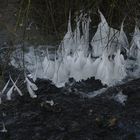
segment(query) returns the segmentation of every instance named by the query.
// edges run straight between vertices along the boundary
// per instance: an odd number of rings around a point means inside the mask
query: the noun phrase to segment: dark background
[[[90,15],[92,20],[91,29],[93,32],[96,31],[97,26],[99,22],[99,18],[98,9],[103,13],[109,24],[111,26],[117,29],[119,29],[122,22],[125,17],[124,29],[128,37],[128,38],[133,31],[136,23],[139,25],[140,13],[140,0],[0,0],[0,22],[1,30],[5,27],[12,31],[9,33],[12,34],[12,40],[18,36],[20,41],[21,37],[23,37],[27,40],[34,42],[43,43],[59,43],[66,31],[69,11],[71,11],[72,15],[72,27],[76,26],[74,20],[76,15],[80,13],[81,10],[87,14],[90,10]],[[25,36],[25,30],[30,23],[32,23],[31,31],[27,31]],[[14,34],[17,33],[17,36]],[[20,26],[22,22],[22,26]]]

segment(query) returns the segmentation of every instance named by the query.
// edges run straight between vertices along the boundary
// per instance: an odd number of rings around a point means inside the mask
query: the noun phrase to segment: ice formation
[[[139,67],[140,65],[140,31],[138,27],[136,25],[135,30],[131,44],[130,51],[130,56],[135,58],[138,65]]]
[[[130,46],[129,54],[128,55],[129,59],[127,59],[127,65],[126,65],[129,70],[128,72],[130,77],[134,78],[138,78],[140,75],[140,31],[138,27],[139,26],[135,26],[135,28],[132,40]]]
[[[125,53],[127,56],[131,56],[135,57],[136,61],[140,65],[140,34],[138,27],[135,28],[135,32],[132,41],[130,51],[128,48],[129,44],[125,33],[123,29],[123,21],[120,30],[115,29],[110,27],[109,26],[105,18],[99,10],[99,12],[101,21],[98,26],[97,30],[91,41],[89,39],[89,26],[91,21],[90,16],[86,14],[82,14],[76,18],[76,27],[74,31],[72,31],[71,22],[71,16],[69,16],[67,32],[62,40],[58,50],[55,54],[53,60],[50,56],[48,51],[45,56],[41,59],[34,57],[35,55],[31,49],[29,53],[25,54],[25,59],[29,64],[26,68],[31,74],[34,81],[38,78],[42,78],[51,80],[57,87],[62,87],[68,82],[69,78],[73,78],[77,81],[85,80],[91,77],[95,77],[95,79],[100,79],[102,83],[111,86],[123,80],[128,74],[128,57],[125,61],[123,54]],[[89,46],[91,44],[92,50],[89,51]],[[16,62],[12,61],[13,65]],[[29,86],[28,89],[31,93]]]
[[[73,35],[71,27],[71,14],[69,14],[68,26],[68,30],[64,37],[62,42],[61,45],[62,45],[65,52],[64,53],[68,55],[69,54],[74,51],[75,51],[74,40],[73,39]]]
[[[17,86],[16,84],[18,80],[18,79],[14,82],[12,78],[11,79],[11,75],[10,78],[6,84],[5,85],[3,89],[0,93],[0,102],[1,104],[1,100],[2,94],[4,94],[9,85],[10,82],[12,82],[12,84],[13,84],[7,92],[6,95],[8,100],[11,100],[11,96],[14,90],[18,92],[17,93],[21,96],[23,95],[21,91]]]
[[[118,49],[114,59],[115,64],[114,62],[114,70],[113,74],[114,72],[113,76],[114,74],[114,79],[118,79],[116,80],[120,81],[126,77],[127,76],[126,69],[125,61],[123,56],[120,52],[120,49]]]
[[[110,27],[109,26],[105,18],[99,10],[100,17],[101,19],[101,21],[98,26],[97,30],[93,38],[92,39],[91,44],[93,48],[93,55],[94,57],[98,57],[102,55],[103,51],[107,48],[110,48],[108,49],[110,54],[113,53],[115,52],[113,51],[117,51],[118,48],[125,49],[129,50],[127,49],[128,47],[128,41],[126,36],[123,30],[123,23],[122,21],[121,29],[120,31]]]
[[[115,101],[116,101],[122,104],[122,105],[126,105],[125,104],[127,100],[128,96],[123,94],[121,90],[117,95],[113,97]]]
[[[59,53],[59,58],[54,61],[51,60],[46,57],[45,57],[43,62],[44,70],[44,77],[52,81],[56,86],[60,87],[65,85],[69,78],[73,78],[77,81],[79,81],[83,79],[85,80],[89,78],[94,76],[96,79],[100,79],[104,85],[105,84],[110,85],[125,78],[126,74],[125,67],[125,62],[123,57],[124,56],[120,54],[120,51],[123,47],[127,49],[128,45],[127,38],[123,30],[123,23],[120,31],[110,28],[103,15],[99,11],[101,19],[101,22],[98,27],[97,31],[94,36],[91,42],[93,46],[93,53],[92,55],[89,51],[88,53],[89,45],[89,31],[90,17],[86,17],[85,15],[80,15],[80,17],[77,21],[77,26],[73,34],[72,32],[70,22],[70,17],[69,19],[68,26],[68,30],[62,42],[62,49],[61,56]],[[90,55],[99,56],[96,60],[92,59]],[[82,29],[82,33],[81,35],[80,28]],[[108,48],[107,44],[111,45]],[[94,40],[98,40],[97,42]],[[100,37],[102,36],[103,38]],[[117,45],[120,44],[122,45]],[[113,57],[114,54],[114,59]]]
[[[135,29],[131,43],[130,52],[130,56],[136,58],[137,58],[140,47],[140,42],[139,44],[140,38],[140,31],[138,27],[136,25]]]
[[[23,94],[19,88],[16,86],[18,85],[16,85],[19,79],[19,76],[14,83],[13,78],[12,80],[11,75],[8,81],[5,85],[1,92],[0,93],[0,105],[2,103],[2,99],[1,99],[3,94],[6,93],[7,100],[11,100],[12,99],[12,95],[14,91],[18,91],[16,92],[21,96],[23,96]],[[36,91],[38,88],[34,83],[30,81],[30,80],[26,75],[25,73],[25,80],[27,87],[27,89],[29,93],[32,98],[36,98],[37,96],[34,91]],[[12,84],[13,85],[9,88],[10,81]],[[7,90],[8,88],[8,92]]]
[[[31,82],[27,76],[25,76],[25,80],[27,87],[27,89],[29,93],[31,98],[36,98],[37,96],[34,91],[36,91],[38,88],[35,84]]]
[[[111,81],[112,83],[113,77],[114,72],[113,74],[114,65],[113,60],[109,60],[108,58],[108,54],[105,50],[102,55],[99,63],[97,68],[97,72],[95,76],[96,79],[100,79],[101,80],[103,84],[108,84],[109,86]]]

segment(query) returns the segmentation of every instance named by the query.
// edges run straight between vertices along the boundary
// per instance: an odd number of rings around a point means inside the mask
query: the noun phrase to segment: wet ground
[[[39,88],[37,92],[38,98],[34,99],[30,98],[28,92],[24,91],[25,95],[23,97],[15,96],[12,101],[4,101],[0,106],[0,122],[4,122],[7,132],[0,132],[0,140],[140,140],[140,79],[133,80],[119,86],[113,87],[108,88],[105,92],[100,95],[93,98],[89,98],[85,95],[89,92],[102,88],[100,81],[95,81],[93,78],[86,81],[81,82],[77,83],[71,79],[71,83],[64,88],[60,89],[57,88],[48,81],[42,80],[38,80],[36,84],[37,84]],[[128,97],[124,105],[114,100],[113,97],[120,91]],[[1,131],[3,129],[2,124],[0,126]],[[52,104],[47,102],[53,100]]]

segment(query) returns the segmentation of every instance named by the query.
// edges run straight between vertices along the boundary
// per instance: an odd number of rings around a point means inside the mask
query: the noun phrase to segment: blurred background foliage
[[[7,4],[12,2],[16,3],[16,9],[17,7],[16,16],[16,21],[14,31],[17,31],[22,29],[23,33],[23,37],[27,40],[35,42],[54,43],[59,43],[60,41],[63,37],[66,32],[68,19],[69,11],[71,11],[72,17],[72,22],[73,28],[75,24],[74,22],[75,16],[80,14],[81,10],[86,13],[90,11],[90,15],[92,20],[91,27],[92,32],[96,31],[97,26],[99,22],[99,18],[98,9],[100,9],[102,13],[103,13],[109,24],[111,26],[117,29],[119,29],[122,22],[125,17],[125,22],[124,27],[127,34],[128,35],[133,32],[135,24],[139,24],[140,14],[140,1],[138,0],[5,0],[6,1],[3,3],[8,3]]]

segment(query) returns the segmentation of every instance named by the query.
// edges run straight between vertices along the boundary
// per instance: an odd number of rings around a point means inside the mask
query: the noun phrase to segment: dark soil
[[[7,131],[7,133],[0,132],[0,140],[139,140],[140,138],[140,79],[134,80],[120,86],[112,87],[102,94],[93,98],[83,98],[83,94],[87,91],[96,90],[102,87],[99,81],[95,81],[94,79],[88,79],[90,80],[80,83],[74,83],[70,86],[65,86],[68,88],[58,89],[48,81],[38,80],[37,83],[39,90],[37,91],[38,99],[31,99],[26,91],[24,97],[15,96],[12,101],[7,101],[3,102],[0,106],[0,122],[4,121]],[[125,107],[111,98],[121,90],[124,94],[129,95]],[[54,105],[52,106],[46,103],[46,100],[54,100]],[[84,85],[89,86],[89,88],[85,89]],[[89,84],[92,83],[92,89]],[[0,125],[0,126],[2,130],[2,125]]]

